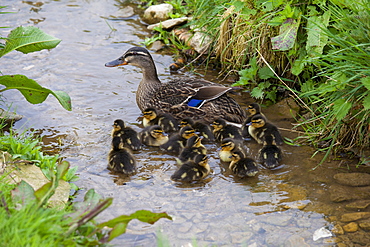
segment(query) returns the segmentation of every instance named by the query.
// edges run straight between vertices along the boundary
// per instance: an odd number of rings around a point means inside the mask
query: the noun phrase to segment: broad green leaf
[[[272,45],[272,49],[274,50],[278,50],[283,51],[291,49],[294,45],[296,39],[297,33],[298,27],[299,29],[300,20],[295,20],[291,18],[288,18],[281,26],[280,28],[279,35],[271,38]]]
[[[24,206],[34,201],[36,198],[34,194],[35,191],[34,191],[33,187],[23,180],[22,180],[15,189],[13,189],[11,193],[12,193],[13,201],[16,202],[21,202],[21,205]]]
[[[370,76],[366,76],[366,77],[361,78],[361,81],[364,86],[369,90],[370,90]]]
[[[39,204],[40,205],[44,205],[47,201],[54,193],[55,191],[51,188],[53,187],[53,183],[51,182],[49,182],[45,184],[40,188],[34,192],[35,197],[36,197]]]
[[[109,234],[108,242],[117,237],[126,232],[127,224],[125,223],[119,223],[115,225]]]
[[[49,89],[45,88],[40,85],[34,80],[30,79],[23,75],[5,75],[0,77],[0,84],[6,86],[6,88],[1,90],[2,91],[11,89],[15,89],[19,90],[26,99],[26,100],[32,104],[38,104],[44,102],[48,96],[50,94],[54,95],[62,106],[67,110],[71,111],[72,107],[71,104],[71,100],[68,94],[62,91],[53,91]]]
[[[263,67],[258,70],[258,74],[260,79],[268,79],[274,77],[274,74],[268,66],[265,66]]]
[[[66,174],[68,170],[70,165],[69,166],[69,162],[65,161],[63,161],[57,166],[57,170],[56,179],[59,180]]]
[[[369,110],[370,108],[370,92],[369,92],[366,97],[365,97],[363,101],[363,105],[366,110]]]
[[[327,28],[329,21],[331,13],[330,11],[326,11],[322,16],[312,16],[308,18],[307,25],[307,38],[306,49],[309,56],[314,56],[318,54],[322,54],[324,46],[328,43],[328,37],[326,33]]]
[[[259,88],[260,87],[255,87],[251,92],[251,96],[257,99],[261,99],[265,96],[264,95],[263,89]]]
[[[335,101],[333,107],[333,111],[335,115],[335,118],[339,121],[341,121],[347,114],[351,108],[352,107],[352,103],[349,102],[344,99],[339,99]]]
[[[45,49],[51,49],[56,47],[61,41],[61,40],[47,34],[38,28],[32,26],[24,27],[20,26],[12,30],[6,39],[5,48],[0,51],[0,57],[14,50],[16,50],[26,54],[32,52],[39,51]]]

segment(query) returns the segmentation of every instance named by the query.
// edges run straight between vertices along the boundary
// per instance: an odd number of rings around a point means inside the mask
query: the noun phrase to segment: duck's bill
[[[116,59],[116,60],[109,62],[104,65],[107,67],[115,67],[125,65],[129,64],[125,61],[123,61],[119,59]]]

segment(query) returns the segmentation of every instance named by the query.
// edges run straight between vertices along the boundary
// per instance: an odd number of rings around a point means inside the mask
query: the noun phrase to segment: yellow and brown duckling
[[[273,124],[267,121],[266,117],[260,114],[258,114],[252,117],[250,125],[248,129],[249,133],[253,139],[255,139],[259,144],[263,144],[265,140],[265,136],[269,135],[273,135],[272,136],[276,145],[282,145],[283,143],[283,139],[277,127]]]
[[[189,126],[195,129],[196,132],[199,132],[199,136],[200,135],[204,137],[203,141],[209,142],[213,142],[215,139],[212,129],[209,125],[200,121],[195,121],[191,118],[187,117],[189,118],[182,118],[184,119],[180,120],[180,124],[179,124],[181,128],[187,126]]]
[[[229,124],[228,125],[224,118],[219,118],[215,120],[211,125],[213,128],[213,132],[216,140],[219,142],[226,138],[232,138],[237,140],[241,140],[243,139],[239,128],[236,126]]]
[[[232,159],[229,165],[229,169],[235,174],[239,177],[243,178],[246,177],[251,177],[255,176],[258,172],[258,168],[256,163],[254,159],[249,158],[244,155],[242,151],[238,150],[237,150],[232,153],[231,159]]]
[[[142,144],[139,138],[138,134],[135,130],[131,128],[126,126],[123,120],[119,119],[116,119],[113,124],[112,137],[116,137],[116,136],[120,137],[122,142],[124,146],[127,146],[132,150],[136,151],[141,149],[142,148]]]
[[[178,155],[185,146],[188,139],[191,137],[196,135],[195,131],[192,127],[186,126],[182,128],[181,128],[179,132],[171,136],[168,141],[164,144],[160,146],[161,150],[162,150],[173,153]]]
[[[231,138],[226,138],[222,140],[220,149],[219,150],[219,154],[218,152],[221,161],[226,162],[230,162],[231,160],[232,153],[237,150],[240,150],[244,153],[242,154],[246,154],[246,150],[244,149],[242,141]]]
[[[143,129],[139,134],[141,141],[144,145],[149,146],[160,146],[168,142],[169,139],[167,134],[165,134],[162,128],[158,125],[152,125],[154,126],[149,126]]]
[[[244,112],[236,101],[227,94],[241,88],[227,87],[219,84],[204,80],[195,78],[181,78],[173,80],[168,83],[163,83],[159,80],[155,64],[151,55],[148,50],[142,47],[132,47],[116,60],[106,63],[105,67],[114,67],[124,65],[132,65],[141,68],[143,74],[143,78],[140,83],[136,95],[136,102],[141,111],[149,107],[153,107],[162,112],[170,113],[177,119],[181,119],[185,117],[191,117],[197,120],[201,119],[209,123],[213,122],[216,118],[222,116],[229,121],[241,124],[245,120],[246,116]]]
[[[261,108],[259,104],[257,103],[252,103],[248,105],[247,112],[250,114],[246,117],[248,118],[243,122],[241,129],[242,135],[244,138],[249,138],[251,137],[248,130],[251,120],[254,115],[261,114],[263,117],[264,115],[265,114],[261,113]]]
[[[108,169],[114,171],[123,173],[127,175],[130,175],[136,172],[136,161],[135,159],[130,152],[129,149],[122,147],[121,139],[119,136],[115,136],[112,140],[112,148],[109,153],[108,156]]]
[[[186,146],[182,149],[178,159],[176,159],[178,164],[181,164],[189,160],[192,160],[198,154],[206,154],[207,152],[206,148],[205,147],[201,142],[202,141],[202,137],[196,135],[191,137],[187,140]]]
[[[167,133],[176,132],[179,130],[178,122],[171,114],[158,112],[155,108],[150,107],[150,108],[145,109],[143,112],[143,126],[146,127],[152,125],[158,125],[162,127],[163,131]]]
[[[186,161],[171,177],[171,179],[175,181],[190,182],[194,181],[199,180],[206,177],[210,172],[210,167],[208,163],[208,159],[207,155],[203,154],[199,154],[195,156],[193,160]]]
[[[282,159],[282,153],[279,147],[275,144],[274,138],[272,135],[268,135],[264,138],[265,140],[262,148],[259,152],[259,158],[262,164],[266,167],[271,169],[277,167]]]

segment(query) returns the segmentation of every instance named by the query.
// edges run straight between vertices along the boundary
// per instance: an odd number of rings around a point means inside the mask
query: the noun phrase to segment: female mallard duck
[[[245,157],[245,155],[239,150],[237,150],[232,153],[231,161],[229,167],[230,170],[239,177],[243,178],[248,176],[249,177],[255,176],[258,172],[258,168],[256,163],[253,159]]]
[[[172,132],[177,132],[179,129],[178,122],[171,114],[167,113],[160,113],[154,108],[151,107],[146,109],[143,112],[143,126],[146,127],[152,125],[158,125],[162,127],[163,131],[167,133]]]
[[[140,47],[132,47],[116,60],[106,63],[105,67],[114,67],[122,65],[131,65],[136,66],[142,69],[143,78],[139,85],[136,95],[137,104],[141,111],[149,107],[153,107],[162,112],[170,113],[178,119],[186,117],[191,117],[194,119],[203,119],[210,123],[217,117],[222,116],[230,122],[241,123],[245,120],[245,113],[236,102],[236,101],[227,95],[227,92],[231,92],[236,88],[230,87],[226,87],[209,81],[198,79],[178,79],[168,83],[163,83],[159,80],[154,62],[150,54],[147,49]]]
[[[248,128],[251,121],[251,118],[255,115],[260,114],[264,116],[263,112],[262,114],[261,112],[261,108],[259,104],[257,103],[251,103],[250,105],[249,103],[247,110],[249,114],[247,117],[247,118],[242,125],[241,129],[242,133],[242,136],[245,138],[249,138],[251,137],[248,131]]]
[[[108,169],[118,172],[120,172],[128,175],[132,174],[136,172],[136,162],[134,158],[130,152],[127,148],[121,148],[121,138],[117,136],[115,136],[112,140],[112,148],[108,155]]]
[[[266,137],[265,135],[265,140],[262,148],[259,152],[259,158],[262,164],[264,164],[266,167],[271,169],[277,167],[282,158],[282,153],[279,147],[275,145],[274,137],[271,135],[267,135]]]
[[[202,137],[195,135],[188,139],[186,145],[182,150],[177,160],[178,164],[181,164],[189,160],[192,160],[198,154],[205,154],[208,152],[207,151],[203,144],[201,143]]]
[[[116,137],[116,136],[120,137],[122,142],[124,146],[127,146],[134,151],[139,150],[142,148],[142,144],[138,136],[138,134],[135,130],[131,128],[126,126],[123,120],[119,119],[116,119],[113,124],[112,137]]]
[[[219,150],[219,156],[222,162],[230,162],[231,160],[232,153],[237,150],[239,150],[246,154],[246,149],[245,151],[241,141],[231,138],[226,138],[222,140],[220,149]]]
[[[213,132],[216,139],[219,142],[226,138],[232,138],[238,140],[242,140],[242,137],[239,128],[233,125],[229,124],[226,123],[225,119],[221,118],[219,118],[215,120],[211,125],[213,128]]]
[[[180,122],[179,126],[182,128],[182,127],[189,126],[195,129],[196,132],[199,132],[199,135],[203,136],[205,138],[202,140],[211,142],[215,140],[214,135],[210,126],[207,124],[200,121],[194,121],[192,118],[188,117],[187,118],[183,118]]]
[[[196,135],[195,130],[191,127],[187,126],[180,129],[179,133],[177,133],[171,136],[168,141],[160,146],[160,149],[169,152],[176,154],[180,154],[180,153],[185,146],[188,139],[191,137]]]
[[[250,125],[248,129],[249,133],[259,144],[263,144],[265,140],[265,136],[272,135],[272,136],[274,140],[277,145],[281,145],[283,144],[283,140],[279,131],[277,127],[271,123],[267,122],[266,118],[262,115],[258,114],[252,117]]]
[[[199,180],[207,176],[210,172],[210,167],[208,163],[208,157],[204,154],[199,154],[195,156],[194,160],[191,160],[184,163],[171,177],[172,180],[177,181],[187,182],[191,182],[195,180]]]
[[[160,146],[167,142],[168,142],[169,138],[168,137],[163,131],[163,130],[160,126],[156,125],[152,125],[154,126],[149,126],[143,129],[139,134],[141,141],[144,145],[151,146]]]

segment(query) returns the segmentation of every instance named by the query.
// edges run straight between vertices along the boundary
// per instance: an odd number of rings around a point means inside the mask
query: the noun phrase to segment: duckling
[[[258,168],[256,163],[253,159],[245,157],[243,153],[239,150],[237,150],[232,153],[231,159],[232,159],[229,166],[229,169],[233,171],[233,173],[237,175],[239,177],[243,178],[248,176],[249,177],[255,176],[258,172]]]
[[[242,140],[242,137],[239,128],[233,125],[229,124],[227,124],[225,120],[221,118],[219,118],[215,120],[211,125],[213,128],[213,132],[215,137],[218,142],[220,142],[225,138],[232,138],[238,140]]]
[[[112,137],[119,136],[125,147],[126,146],[127,146],[132,150],[136,151],[141,149],[142,148],[142,144],[138,136],[138,134],[135,130],[131,128],[126,126],[123,120],[119,119],[116,119],[113,124]]]
[[[195,135],[195,130],[191,127],[187,126],[180,129],[180,132],[173,135],[169,138],[168,142],[165,143],[160,146],[160,149],[169,152],[176,154],[179,154],[184,147],[185,147],[187,140],[191,137]]]
[[[275,143],[274,139],[272,135],[267,135],[266,137],[265,135],[265,140],[262,148],[259,152],[259,156],[261,163],[265,165],[268,168],[274,168],[278,166],[282,158],[282,153],[280,149]]]
[[[210,172],[210,167],[208,163],[208,157],[204,154],[199,154],[195,156],[194,160],[191,160],[184,163],[171,177],[172,180],[176,181],[191,182],[195,180],[199,180],[207,176]]]
[[[277,127],[271,123],[267,122],[266,118],[260,114],[258,114],[252,117],[250,125],[248,129],[249,133],[259,144],[263,144],[265,137],[265,136],[272,135],[274,140],[277,145],[281,145],[283,144],[283,140],[279,131]]]
[[[139,67],[142,71],[143,77],[136,92],[136,102],[141,111],[149,107],[153,107],[162,112],[170,113],[177,119],[181,119],[185,117],[191,117],[195,119],[201,119],[209,123],[213,122],[216,118],[221,116],[229,121],[241,124],[246,118],[245,113],[238,104],[229,94],[241,88],[235,87],[226,87],[222,85],[201,79],[193,78],[178,78],[174,79],[170,82],[166,83],[161,82],[158,76],[155,64],[151,55],[148,50],[142,47],[132,47],[116,60],[106,63],[105,67],[114,67],[124,65],[131,65]]]
[[[196,135],[191,137],[187,140],[186,146],[182,149],[178,159],[176,159],[179,165],[189,160],[191,160],[198,154],[206,154],[207,152],[206,148],[204,146],[201,142],[202,141],[202,137]]]
[[[231,160],[232,153],[237,150],[238,150],[242,151],[246,156],[246,151],[245,151],[242,143],[240,140],[236,140],[232,138],[226,138],[222,140],[220,149],[219,150],[219,156],[222,162],[230,162]]]
[[[179,130],[178,123],[178,122],[171,114],[167,113],[161,113],[159,112],[154,108],[151,107],[146,109],[143,112],[143,126],[146,127],[152,125],[157,125],[161,126],[164,132],[168,133],[172,132],[176,132]]]
[[[195,121],[191,118],[189,117],[187,118],[183,118],[180,122],[179,126],[182,127],[189,126],[195,129],[196,132],[199,132],[199,136],[200,135],[204,137],[203,141],[213,142],[215,139],[214,135],[210,126],[207,124],[200,121]]]
[[[153,125],[145,128],[139,133],[140,137],[142,143],[148,146],[160,146],[164,144],[169,140],[168,136],[164,133],[162,128],[158,125]]]
[[[119,136],[115,136],[112,140],[112,148],[109,153],[108,156],[108,169],[118,172],[124,173],[125,174],[130,175],[136,172],[136,161],[130,152],[129,149],[125,148],[121,148],[121,139]]]
[[[242,135],[245,138],[249,138],[251,137],[248,131],[249,123],[251,122],[251,118],[255,115],[257,114],[261,114],[263,117],[264,115],[265,114],[261,113],[261,108],[259,104],[257,103],[251,103],[250,105],[249,103],[247,110],[249,114],[249,115],[242,125],[241,129]]]

